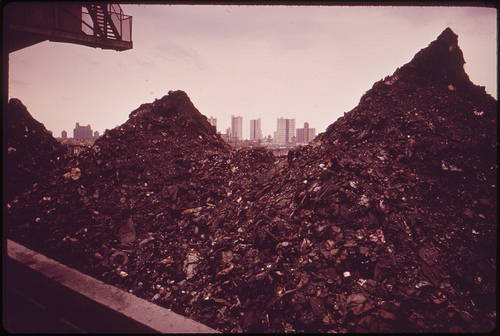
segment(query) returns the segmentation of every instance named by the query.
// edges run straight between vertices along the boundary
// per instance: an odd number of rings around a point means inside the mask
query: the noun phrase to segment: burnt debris
[[[45,127],[45,126],[34,119],[19,99],[11,99],[6,108],[3,114],[4,127],[3,128],[3,155],[4,183],[3,194],[4,202],[8,202],[12,200],[15,195],[24,191],[35,183],[41,180],[45,177],[45,173],[53,169],[64,154],[64,148],[51,134]]]
[[[436,40],[416,54],[413,60],[377,83],[360,99],[359,105],[332,124],[309,145],[290,151],[287,157],[278,159],[264,148],[234,150],[221,139],[183,91],[177,91],[133,111],[125,124],[105,133],[94,145],[76,156],[56,154],[62,149],[35,120],[7,119],[9,166],[19,167],[21,159],[32,163],[31,170],[9,170],[14,182],[32,176],[27,184],[5,201],[8,237],[110,284],[224,332],[487,332],[496,327],[497,127],[496,100],[470,81],[463,68],[464,58],[455,34],[448,27]],[[8,115],[28,113],[18,100],[10,100]],[[34,166],[44,174],[30,176]],[[27,137],[23,124],[34,133]]]

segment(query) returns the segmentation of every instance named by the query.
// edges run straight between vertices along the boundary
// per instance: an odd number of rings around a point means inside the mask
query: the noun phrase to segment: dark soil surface
[[[359,105],[332,124],[309,145],[290,151],[288,157],[279,159],[263,148],[234,150],[223,141],[183,91],[172,92],[157,101],[140,106],[123,125],[105,133],[95,144],[77,156],[68,154],[28,112],[19,100],[11,99],[5,121],[4,175],[4,229],[8,237],[91,276],[224,332],[487,332],[496,328],[497,196],[497,101],[471,82],[463,69],[464,59],[455,35],[448,27],[435,41],[415,55],[413,60],[376,84],[361,97]]]

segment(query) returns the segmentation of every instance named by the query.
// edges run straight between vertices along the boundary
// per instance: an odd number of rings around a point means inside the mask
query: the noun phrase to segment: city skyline
[[[85,126],[79,124],[81,123],[77,122],[74,128],[73,129],[73,135],[72,139],[88,139],[101,137],[99,131],[93,131],[91,125],[89,124]],[[62,130],[60,134],[62,135],[54,137],[59,138],[65,140],[65,139],[69,139],[67,130]],[[54,135],[51,130],[50,132]]]
[[[262,131],[262,118],[253,119],[248,121],[249,122],[249,130],[248,137],[244,136],[245,132],[243,132],[248,124],[245,123],[245,119],[241,116],[231,116],[231,118],[240,118],[241,125],[239,121],[238,124],[242,127],[238,133],[243,135],[240,140],[252,140],[252,122],[256,122],[258,126],[255,127],[261,132],[257,135],[257,139],[267,139],[270,135],[273,140],[275,138],[275,134],[278,130],[278,126],[271,134],[264,134]],[[84,126],[79,124],[81,123],[77,122],[73,130],[73,138],[77,138],[80,138],[80,134],[87,133],[82,129],[89,129],[92,133],[92,137],[96,137],[100,136],[100,131],[93,131],[91,125]],[[225,132],[218,127],[217,118],[211,116],[207,118],[208,122],[214,127],[216,132],[223,134],[229,130],[230,133],[232,133],[232,128],[230,127],[225,130]],[[55,137],[65,139],[64,133],[66,135],[66,139],[69,133],[65,130],[61,130],[61,135]],[[315,135],[308,141],[310,141],[317,135],[314,128],[310,128]],[[290,118],[279,117],[277,120],[283,119],[285,120]],[[303,124],[309,126],[309,123],[307,121]],[[300,128],[295,128],[296,132],[297,132]],[[294,135],[298,137],[297,133]],[[75,137],[75,134],[79,135]]]
[[[244,135],[238,140],[252,140],[252,122],[257,122],[258,126],[255,127],[260,130],[260,135],[256,138],[261,139],[267,139],[270,135],[272,139],[275,139],[275,134],[278,130],[277,126],[272,132],[268,134],[264,134],[262,131],[262,118],[260,117],[256,119],[248,120],[248,123],[246,123],[245,118],[241,116],[236,116],[232,115],[231,119],[235,118],[239,118],[237,123],[241,129],[236,133]],[[212,116],[207,117],[208,122],[215,128],[216,133],[225,134],[229,131],[232,136],[232,127],[227,128],[224,130],[219,129],[217,120],[219,119]],[[90,123],[86,126],[80,125],[80,123],[76,121],[76,125],[73,129],[73,138],[77,138],[74,134],[80,134],[85,131],[78,131],[77,129],[81,130],[85,128],[92,129]],[[61,136],[57,136],[55,137],[65,139],[64,134],[66,134],[66,139],[69,133],[64,129],[60,132]],[[100,136],[100,131],[92,131],[92,137],[96,137]],[[249,131],[248,136],[245,136],[246,132],[245,131],[248,125],[249,127]],[[276,120],[282,119],[286,120],[291,118],[280,117]],[[307,121],[303,123],[309,125]],[[310,128],[314,132],[315,128]],[[300,130],[297,127],[296,131]],[[107,130],[110,129],[105,129],[103,133]],[[315,134],[314,137],[318,134],[313,133]]]
[[[302,144],[306,144],[313,140],[317,136],[315,128],[310,128],[308,121],[304,122],[304,128],[296,128],[296,120],[288,118],[281,117],[276,119],[276,130],[272,134],[264,135],[262,132],[262,127],[261,118],[249,120],[249,137],[238,138],[238,140],[246,140],[255,141],[264,140],[271,136],[274,144],[285,145],[293,143]],[[216,132],[222,135],[226,140],[235,139],[235,133],[232,128],[227,128],[225,132],[217,128],[217,118],[210,117],[208,119],[211,124],[216,127]],[[240,129],[236,133],[241,134],[246,125],[245,120],[242,116],[235,116],[231,116],[232,124],[236,123]],[[299,139],[299,132],[301,132]]]

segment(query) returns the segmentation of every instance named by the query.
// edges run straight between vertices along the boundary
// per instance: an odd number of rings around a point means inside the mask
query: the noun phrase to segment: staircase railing
[[[132,41],[132,16],[124,14],[119,4],[92,4],[82,6],[82,31],[86,34],[96,36],[107,39],[130,42]]]

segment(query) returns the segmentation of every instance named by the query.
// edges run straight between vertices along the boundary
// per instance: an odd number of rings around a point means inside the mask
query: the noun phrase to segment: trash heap
[[[253,246],[261,250],[269,249],[268,259],[254,265],[254,274],[269,274],[257,285],[251,283],[252,275],[236,283],[235,287],[256,297],[266,294],[253,310],[263,312],[259,317],[247,320],[260,325],[258,330],[362,332],[464,332],[492,330],[496,317],[496,231],[497,215],[496,182],[497,166],[496,101],[481,88],[472,84],[463,70],[463,56],[457,45],[457,36],[447,28],[436,41],[418,53],[412,61],[377,83],[362,97],[358,106],[334,123],[308,146],[289,153],[288,158],[264,186],[267,190],[247,212],[260,214],[252,219],[259,231],[253,235]]]
[[[130,114],[129,120],[119,127],[108,131],[90,147],[76,156],[66,156],[58,159],[59,165],[37,183],[7,206],[13,222],[18,223],[19,239],[30,240],[33,230],[47,239],[34,241],[37,249],[55,257],[62,255],[66,264],[77,267],[83,262],[89,267],[95,266],[88,260],[89,252],[84,249],[92,250],[91,257],[110,254],[107,245],[120,246],[162,231],[180,227],[180,232],[195,221],[186,220],[188,214],[194,214],[198,222],[202,217],[205,223],[215,207],[235,186],[229,187],[226,182],[237,170],[236,164],[252,165],[251,157],[246,161],[247,151],[242,155],[232,152],[229,145],[220,138],[204,116],[193,106],[185,92],[176,91],[150,104],[144,104]],[[266,168],[265,159],[271,164],[276,160],[269,152],[266,158],[258,155],[257,149],[249,152],[255,152],[262,166],[261,170]],[[48,147],[40,150],[43,154],[51,153],[53,148]],[[247,176],[248,183],[256,177]],[[246,172],[238,175],[249,175],[247,166]],[[102,243],[107,246],[101,250]]]
[[[4,186],[3,193],[4,201],[8,202],[12,200],[15,195],[24,191],[38,181],[42,180],[45,176],[45,173],[57,166],[59,159],[63,156],[64,150],[63,146],[56,140],[43,124],[35,120],[28,111],[26,107],[17,99],[11,99],[3,114],[4,127],[3,132],[4,139],[3,144],[4,176],[9,177],[4,179]]]
[[[234,150],[224,143],[181,90],[134,110],[125,124],[104,134],[91,148],[77,156],[60,158],[52,173],[7,204],[8,234],[13,239],[106,282],[224,332],[486,332],[496,326],[496,211],[497,137],[496,100],[470,81],[463,68],[464,60],[455,35],[448,27],[435,41],[415,55],[413,60],[376,84],[361,98],[359,105],[332,124],[309,145],[290,151],[285,159],[277,159],[265,148]]]

